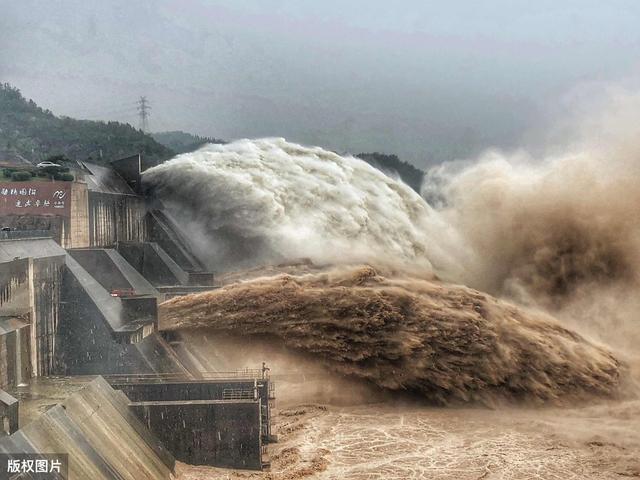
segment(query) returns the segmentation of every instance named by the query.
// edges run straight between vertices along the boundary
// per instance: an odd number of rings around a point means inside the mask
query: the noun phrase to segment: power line
[[[148,100],[145,96],[141,96],[137,102],[137,109],[140,121],[140,129],[145,132],[148,130],[148,119],[150,115],[150,111],[151,107]]]

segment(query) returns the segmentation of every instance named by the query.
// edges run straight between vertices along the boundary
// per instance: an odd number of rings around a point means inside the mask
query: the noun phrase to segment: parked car
[[[44,161],[37,164],[37,168],[58,167],[61,167],[61,165],[48,161]]]

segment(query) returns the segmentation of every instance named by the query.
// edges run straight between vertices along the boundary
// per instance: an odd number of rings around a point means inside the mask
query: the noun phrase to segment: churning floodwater
[[[144,181],[165,202],[212,268],[230,271],[306,258],[308,267],[300,271],[271,267],[259,275],[228,274],[233,280],[222,289],[166,302],[162,307],[163,328],[231,335],[250,343],[264,337],[294,354],[305,353],[341,377],[363,380],[383,391],[411,392],[429,404],[511,405],[498,423],[487,413],[471,409],[470,423],[462,425],[456,409],[410,411],[392,403],[315,411],[283,438],[288,439],[277,450],[273,479],[323,475],[327,478],[375,478],[374,472],[385,472],[385,477],[448,478],[438,458],[474,475],[454,478],[613,478],[617,475],[639,475],[637,428],[640,411],[636,399],[640,250],[640,135],[629,111],[638,106],[637,97],[627,97],[581,123],[565,146],[539,158],[523,152],[489,152],[477,160],[440,166],[428,172],[422,195],[356,158],[276,139],[243,140],[224,145],[209,145],[144,172]],[[372,471],[367,449],[353,446],[397,437],[398,450],[380,444]],[[579,399],[583,407],[563,410],[530,410],[531,405],[566,405]],[[506,453],[522,462],[516,468],[490,450],[507,446]],[[475,449],[487,462],[464,454]],[[422,460],[429,452],[436,456],[426,467]],[[403,465],[394,476],[391,458]],[[400,431],[394,421],[412,421]],[[285,432],[289,417],[278,420]],[[459,442],[457,457],[449,442]],[[314,437],[320,428],[326,435]]]

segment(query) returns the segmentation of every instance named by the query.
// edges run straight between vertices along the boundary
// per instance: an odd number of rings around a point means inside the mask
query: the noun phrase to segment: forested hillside
[[[21,158],[36,162],[55,156],[63,156],[70,159],[103,163],[141,152],[150,163],[159,163],[177,154],[195,150],[206,143],[225,143],[224,140],[194,135],[180,131],[163,132],[147,134],[128,124],[112,121],[107,122],[101,121],[78,120],[67,117],[60,117],[40,107],[34,101],[25,99],[18,89],[8,84],[0,84],[0,151],[5,156]],[[415,190],[419,192],[424,173],[409,163],[402,161],[395,155],[388,155],[375,152],[358,154],[359,158],[388,173],[397,173],[401,179]]]
[[[395,155],[388,155],[375,152],[376,153],[361,153],[355,156],[387,173],[397,173],[401,180],[419,193],[424,176],[424,172],[411,164],[401,160]]]
[[[174,155],[172,150],[157,142],[150,136],[128,124],[110,121],[110,122],[82,120],[56,116],[51,111],[43,109],[30,100],[25,99],[18,89],[8,84],[0,84],[0,150],[14,153],[35,162],[40,161],[55,155],[61,155],[74,160],[88,160],[98,163],[106,163],[112,160],[141,152],[152,163],[160,162]]]
[[[196,150],[206,143],[215,143],[219,144],[228,143],[223,140],[209,137],[204,137],[181,131],[169,131],[167,132],[162,132],[152,133],[151,135],[156,141],[169,148],[177,153],[184,153]]]

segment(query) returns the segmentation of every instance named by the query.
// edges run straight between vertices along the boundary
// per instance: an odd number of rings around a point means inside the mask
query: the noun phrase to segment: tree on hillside
[[[402,180],[419,194],[421,187],[424,176],[424,172],[413,165],[407,162],[401,160],[395,155],[389,155],[376,152],[372,153],[361,153],[355,156],[377,168],[388,173],[397,174]]]
[[[17,88],[5,83],[0,86],[0,146],[25,157],[36,163],[54,155],[63,155],[71,159],[84,161],[91,157],[97,163],[104,163],[134,154],[142,153],[150,163],[159,163],[173,156],[174,151],[157,142],[150,136],[128,124],[111,121],[107,122],[101,121],[78,120],[67,117],[57,117],[53,113],[38,106],[31,100],[25,99]]]
[[[220,139],[195,135],[180,131],[170,131],[166,132],[162,132],[152,133],[151,136],[158,142],[178,153],[185,153],[197,150],[204,145],[208,143],[221,144],[228,143],[225,141]]]

